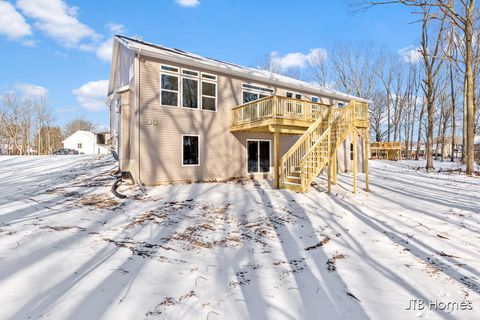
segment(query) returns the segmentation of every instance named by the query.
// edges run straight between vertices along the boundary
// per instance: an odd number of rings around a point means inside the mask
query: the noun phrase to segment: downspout
[[[147,192],[146,191],[143,184],[141,180],[141,176],[140,153],[141,149],[140,128],[141,123],[140,100],[140,66],[141,48],[137,48],[137,52],[135,60],[136,64],[135,80],[136,94],[135,102],[138,115],[137,128],[138,136],[137,161],[138,179],[138,183],[140,188],[143,193]]]

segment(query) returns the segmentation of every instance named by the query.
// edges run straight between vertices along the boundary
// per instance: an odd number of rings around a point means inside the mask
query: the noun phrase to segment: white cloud
[[[199,5],[200,4],[199,0],[175,0],[175,2],[181,6],[186,7],[194,7]]]
[[[29,24],[25,20],[23,16],[8,2],[0,0],[0,34],[4,34],[10,39],[19,39],[32,34],[31,28]]]
[[[398,53],[406,63],[418,63],[422,58],[421,49],[422,48],[411,45],[406,47],[399,50],[398,49]]]
[[[80,22],[77,18],[78,8],[66,4],[66,2],[59,0],[18,0],[17,5],[25,15],[35,20],[34,26],[56,40],[62,45],[66,47],[77,47],[82,40],[97,41],[100,37],[95,31],[88,26]]]
[[[38,85],[27,83],[20,83],[14,85],[14,89],[22,95],[28,97],[42,97],[47,95],[49,90],[44,87]]]
[[[96,81],[92,81],[85,84],[78,88],[73,90],[72,92],[76,97],[80,105],[85,109],[92,111],[97,111],[106,110],[106,103],[105,103],[108,87],[108,80],[100,80]]]
[[[103,42],[95,49],[97,57],[102,60],[109,63],[112,57],[113,41],[113,35],[117,34],[122,33],[125,31],[125,27],[121,24],[115,23],[106,24],[112,35],[110,38]]]
[[[318,63],[321,59],[325,59],[327,54],[326,50],[322,48],[316,48],[311,50],[306,54],[299,52],[289,53],[284,56],[280,56],[278,52],[272,52],[270,55],[271,60],[274,65],[279,66],[283,70],[288,69],[294,67],[304,68],[308,63],[314,64]]]

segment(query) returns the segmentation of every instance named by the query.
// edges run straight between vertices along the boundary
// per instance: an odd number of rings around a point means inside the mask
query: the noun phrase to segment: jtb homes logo
[[[473,306],[471,301],[447,301],[431,300],[415,299],[410,301],[409,305],[405,310],[411,310],[415,311],[420,310],[433,310],[444,311],[448,312],[462,310],[473,310]]]

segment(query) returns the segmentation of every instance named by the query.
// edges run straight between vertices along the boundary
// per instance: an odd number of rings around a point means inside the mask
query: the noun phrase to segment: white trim
[[[165,72],[169,73],[168,72],[176,74],[179,74],[181,68],[180,67],[166,64],[161,63],[163,64],[160,64],[160,72]],[[178,71],[166,70],[161,67],[165,67],[164,66],[168,68],[178,69],[176,70]]]
[[[200,109],[203,111],[217,112],[218,108],[218,86],[217,82],[208,80],[201,79],[200,98]],[[204,95],[203,92],[203,82],[210,83],[215,85],[215,96]],[[214,98],[215,100],[215,110],[211,110],[205,109],[203,107],[203,98],[204,96],[208,98]]]
[[[186,76],[182,76],[181,79],[181,84],[180,88],[179,88],[181,92],[181,96],[180,107],[183,109],[194,110],[198,110],[201,108],[201,104],[200,79],[199,79],[195,77]],[[197,106],[196,108],[184,107],[183,102],[183,92],[184,94],[183,81],[185,79],[192,80],[197,82]]]
[[[218,79],[217,75],[203,72],[201,72],[201,77],[202,79],[206,79],[210,81],[217,81]],[[208,76],[213,77],[214,77],[214,79],[210,78],[209,79]],[[203,77],[205,74],[207,77]]]
[[[200,166],[201,162],[201,153],[200,155],[201,145],[200,146],[201,141],[200,136],[196,134],[182,134],[181,137],[181,163],[182,167],[193,167]],[[184,148],[183,142],[184,144],[184,140],[183,140],[185,136],[192,137],[197,137],[198,139],[198,164],[184,164],[184,154],[183,152]]]
[[[246,148],[246,171],[247,175],[248,175],[268,174],[272,173],[273,162],[272,159],[272,140],[268,139],[248,139],[247,137],[245,146]],[[268,142],[269,144],[269,171],[267,172],[249,172],[248,167],[248,142]],[[260,144],[258,144],[258,169],[260,169]]]
[[[182,76],[198,78],[200,77],[200,72],[195,70],[184,68],[182,68],[181,71]],[[185,74],[184,71],[190,72],[197,73],[197,75]]]
[[[159,96],[160,106],[164,107],[177,108],[179,107],[179,103],[181,99],[180,94],[181,85],[180,81],[181,77],[177,74],[173,74],[160,72],[159,81],[160,79],[160,92]],[[172,90],[168,89],[163,89],[162,86],[162,75],[170,76],[172,77],[176,77],[177,79],[177,91]],[[176,106],[172,105],[164,105],[162,102],[162,91],[177,93],[177,104]]]

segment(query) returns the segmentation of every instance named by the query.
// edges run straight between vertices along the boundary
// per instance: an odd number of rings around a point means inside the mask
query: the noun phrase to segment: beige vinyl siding
[[[144,184],[151,185],[172,182],[212,180],[221,180],[230,178],[247,176],[247,152],[245,146],[247,139],[265,139],[271,141],[271,166],[273,166],[273,135],[269,134],[239,133],[230,133],[231,109],[236,106],[242,104],[242,82],[270,87],[274,88],[274,94],[285,96],[286,91],[292,91],[285,87],[274,87],[267,83],[253,82],[247,79],[237,78],[217,73],[217,112],[208,111],[199,109],[188,109],[180,107],[181,90],[179,90],[179,107],[160,106],[160,61],[142,57],[139,61],[138,80],[140,84],[139,100],[140,108],[140,122],[139,133],[135,132],[137,119],[134,106],[135,92],[130,93],[130,170],[134,177],[139,177]],[[182,135],[199,135],[200,166],[182,166]],[[293,135],[280,135],[281,156],[291,147],[298,137]],[[140,172],[136,172],[137,165],[133,165],[137,151],[139,147]],[[213,74],[212,72],[186,66],[174,65],[192,70]],[[294,91],[307,97],[320,95],[312,92],[303,92]],[[332,104],[333,100],[324,97],[320,97],[324,103]],[[140,134],[140,145],[136,145],[138,138],[135,134]]]

